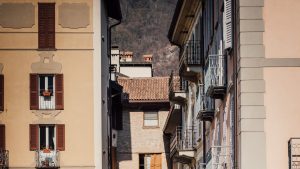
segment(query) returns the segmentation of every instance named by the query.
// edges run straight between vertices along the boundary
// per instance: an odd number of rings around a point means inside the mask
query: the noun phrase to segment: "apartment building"
[[[6,0],[0,0],[0,6],[0,90],[0,136],[0,164],[1,168],[104,168],[110,168],[109,158],[109,149],[108,114],[109,108],[108,101],[110,97],[108,92],[109,84],[109,60],[108,56],[109,40],[109,28],[111,22],[107,20],[121,20],[120,4],[117,0],[110,1],[84,0],[73,1],[69,0],[20,0],[16,1]]]
[[[117,141],[117,161],[119,169],[137,168],[142,169],[166,169],[170,168],[167,163],[169,156],[169,152],[168,147],[165,146],[165,139],[163,135],[163,128],[169,111],[168,88],[169,77],[151,77],[129,78],[120,77],[122,78],[118,78],[118,82],[123,88],[123,92],[128,93],[128,100],[127,104],[123,104],[122,130],[118,130]]]
[[[232,168],[251,169],[255,168],[264,169],[282,168],[291,169],[299,167],[299,138],[297,104],[296,97],[300,94],[296,88],[300,84],[299,73],[299,49],[297,45],[299,41],[299,22],[290,22],[299,20],[299,16],[293,12],[300,8],[300,3],[292,0],[285,1],[273,0],[238,0],[234,1],[228,0],[201,0],[197,1],[187,0],[179,0],[173,17],[168,36],[171,43],[180,47],[180,55],[179,78],[171,75],[170,86],[170,101],[172,107],[163,132],[170,140],[170,162],[174,168]]]

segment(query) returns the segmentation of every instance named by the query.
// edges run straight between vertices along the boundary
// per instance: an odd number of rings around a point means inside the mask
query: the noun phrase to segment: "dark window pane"
[[[52,93],[53,89],[53,77],[55,76],[51,75],[53,76],[48,76],[48,91],[49,89]]]
[[[46,149],[46,127],[44,126],[40,126],[40,135],[39,133],[40,137],[40,141],[39,139],[40,143],[40,148],[42,151],[45,147]]]
[[[49,144],[49,149],[54,150],[55,149],[54,144],[54,140],[55,142],[54,138],[55,140],[54,135],[54,126],[49,126],[49,142],[48,140]]]
[[[40,95],[42,95],[43,90],[44,92],[45,86],[45,76],[39,76],[39,85]]]

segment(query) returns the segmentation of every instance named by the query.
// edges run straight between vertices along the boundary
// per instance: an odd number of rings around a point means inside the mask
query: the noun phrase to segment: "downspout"
[[[233,107],[234,107],[232,114],[231,113],[233,127],[232,129],[233,131],[231,132],[232,146],[232,150],[231,150],[233,154],[232,155],[233,160],[232,169],[238,168],[237,167],[237,162],[238,156],[237,158],[238,152],[237,147],[237,135],[238,137],[237,128],[238,123],[237,120],[237,103],[238,99],[237,98],[238,94],[237,83],[238,74],[237,73],[237,66],[238,48],[238,44],[237,40],[238,32],[238,26],[236,25],[237,21],[237,2],[235,1],[233,1],[232,8],[234,10],[233,15],[233,23],[232,21],[233,27],[233,43],[234,47],[233,58],[233,63],[234,71],[233,69],[234,93],[234,103]]]
[[[112,96],[111,98],[112,91],[110,83],[109,85],[109,90],[110,94],[109,96],[111,101],[108,103],[109,109],[109,118],[107,119],[109,123],[109,127],[108,131],[109,135],[109,144],[108,148],[109,156],[109,168],[111,169],[112,167],[112,114],[111,110],[112,112],[111,106],[112,108]],[[111,66],[111,32],[112,28],[120,24],[121,24],[121,20],[118,20],[118,22],[109,26],[108,33],[108,55],[110,63],[109,62],[109,67]],[[110,82],[111,80],[111,73],[109,68],[109,80]]]

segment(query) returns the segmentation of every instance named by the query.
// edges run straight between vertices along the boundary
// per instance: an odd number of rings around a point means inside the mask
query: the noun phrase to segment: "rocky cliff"
[[[112,45],[118,45],[121,50],[126,50],[134,52],[134,61],[142,61],[142,54],[153,54],[153,60],[154,76],[168,76],[172,70],[178,70],[178,48],[175,46],[171,46],[167,38],[167,35],[176,4],[177,0],[120,0],[123,18],[122,23],[113,29],[112,38]]]

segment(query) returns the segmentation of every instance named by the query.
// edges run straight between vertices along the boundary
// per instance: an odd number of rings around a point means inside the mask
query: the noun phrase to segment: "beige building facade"
[[[1,0],[0,5],[0,73],[3,78],[4,91],[2,103],[0,116],[2,149],[6,150],[7,160],[5,165],[9,163],[9,168],[109,168],[108,124],[106,124],[108,111],[107,98],[107,89],[109,85],[109,60],[107,56],[108,40],[108,5],[107,1],[78,0],[74,1],[64,0],[25,0],[11,1]]]

